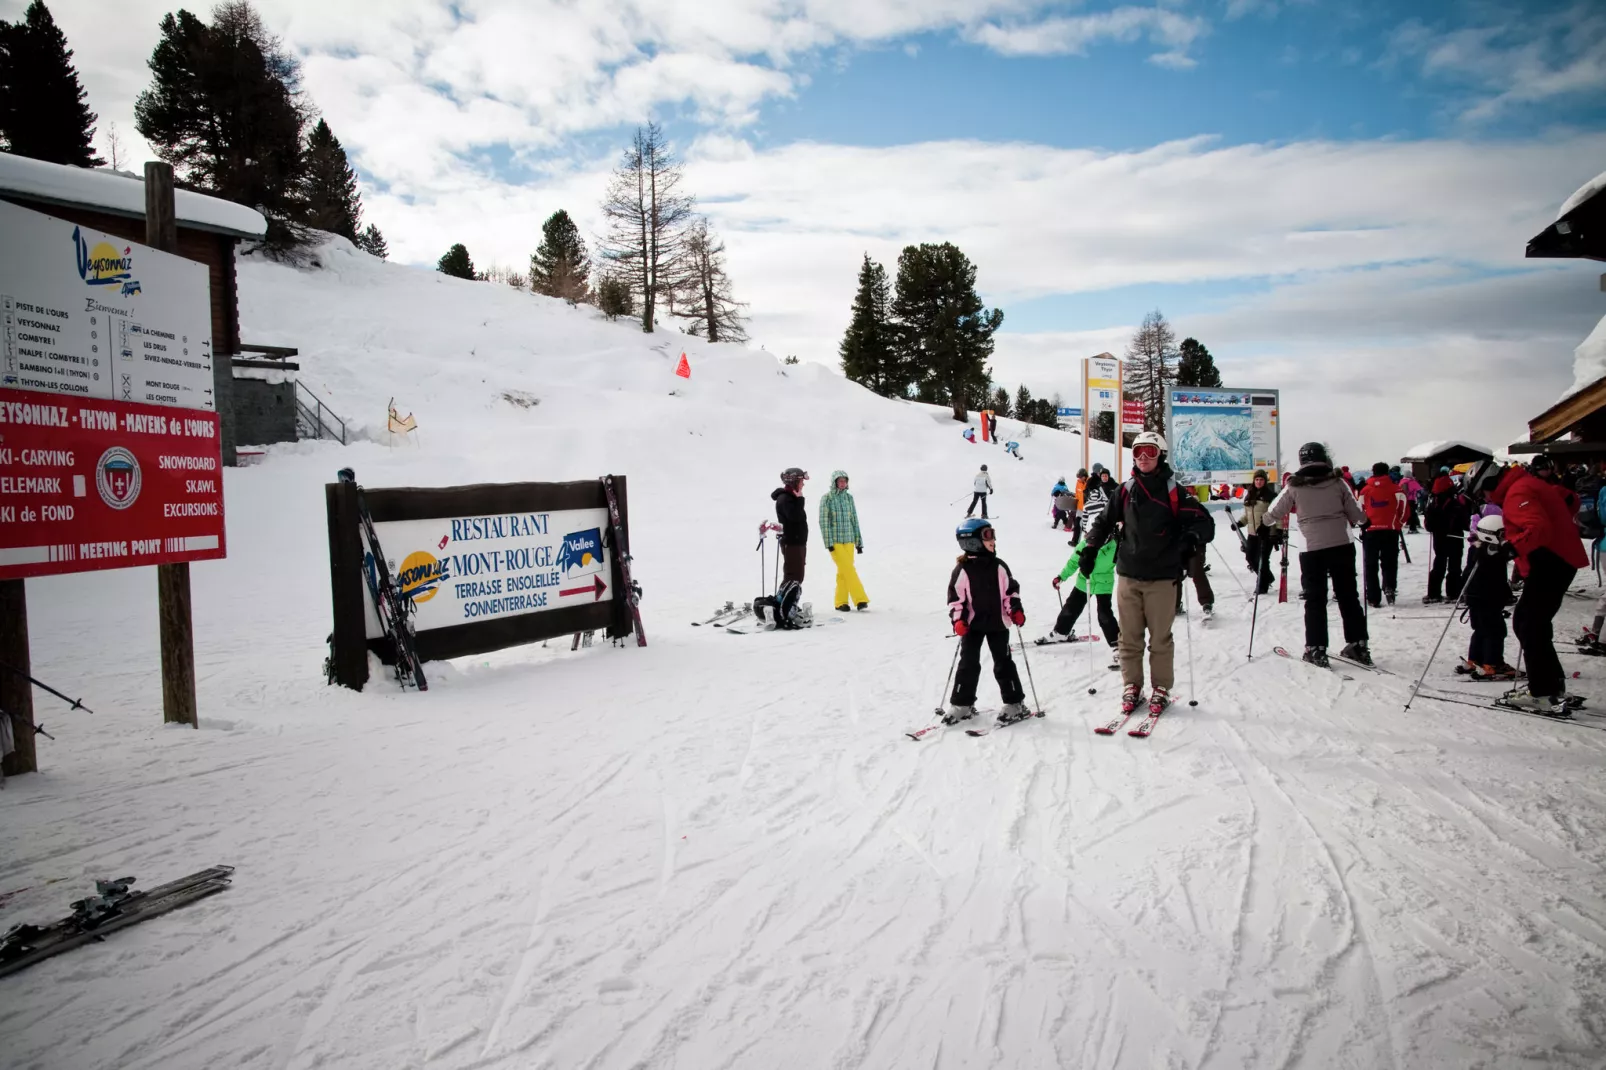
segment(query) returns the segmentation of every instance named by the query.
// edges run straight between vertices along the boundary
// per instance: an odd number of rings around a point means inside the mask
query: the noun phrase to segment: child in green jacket
[[[1087,603],[1090,589],[1096,602],[1098,620],[1107,643],[1114,649],[1119,639],[1119,626],[1111,604],[1116,572],[1114,568],[1117,540],[1109,539],[1098,551],[1092,577],[1083,577],[1078,570],[1079,555],[1086,544],[1084,539],[1075,543],[1070,557],[1062,571],[1052,582],[1057,591],[1065,579],[1075,577],[1074,589],[1065,600],[1051,633],[1035,641],[1041,646],[1057,642],[1071,642],[1076,622]]]

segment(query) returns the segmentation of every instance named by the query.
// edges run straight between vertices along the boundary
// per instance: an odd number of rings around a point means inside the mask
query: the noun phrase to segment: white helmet
[[[1503,515],[1488,515],[1479,519],[1476,525],[1476,537],[1482,543],[1496,547],[1505,541]]]
[[[1163,436],[1156,432],[1146,431],[1136,435],[1132,445],[1133,450],[1142,445],[1153,445],[1163,454],[1169,451]]]

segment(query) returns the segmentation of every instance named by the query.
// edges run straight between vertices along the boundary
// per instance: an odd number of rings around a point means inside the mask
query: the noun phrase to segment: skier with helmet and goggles
[[[1174,679],[1174,644],[1172,635],[1178,590],[1186,562],[1214,536],[1214,521],[1195,496],[1181,491],[1166,460],[1166,441],[1157,432],[1139,433],[1131,447],[1134,461],[1131,479],[1113,489],[1106,504],[1091,522],[1078,565],[1082,576],[1091,576],[1097,564],[1100,548],[1111,538],[1120,537],[1115,561],[1120,660],[1123,678],[1122,713],[1131,713],[1142,702],[1144,637],[1149,637],[1150,712],[1157,715],[1169,705]]]
[[[1303,660],[1329,668],[1327,602],[1329,580],[1340,611],[1346,643],[1339,656],[1364,665],[1371,665],[1366,617],[1358,590],[1355,547],[1348,532],[1353,525],[1364,531],[1370,524],[1349,483],[1334,469],[1325,445],[1309,441],[1298,450],[1299,468],[1266,512],[1262,524],[1279,524],[1293,511],[1306,547],[1299,555],[1304,600],[1305,648]]]
[[[984,641],[991,651],[995,678],[1004,704],[997,721],[1003,725],[1032,715],[1024,702],[1024,690],[1010,651],[1009,626],[1023,626],[1026,620],[1018,584],[1008,566],[996,554],[996,533],[990,520],[967,517],[954,532],[961,551],[946,588],[951,627],[959,637],[958,665],[945,722],[951,724],[974,717],[980,669],[980,651]]]

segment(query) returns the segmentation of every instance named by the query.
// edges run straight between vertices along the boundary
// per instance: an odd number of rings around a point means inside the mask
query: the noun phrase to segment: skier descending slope
[[[1301,580],[1305,602],[1305,660],[1328,668],[1328,626],[1326,604],[1329,579],[1340,610],[1346,644],[1340,656],[1370,666],[1366,618],[1357,588],[1355,548],[1348,535],[1351,524],[1366,529],[1367,519],[1347,482],[1333,468],[1325,446],[1315,441],[1301,446],[1298,453],[1300,467],[1266,513],[1266,523],[1279,523],[1293,510],[1306,548],[1300,554]]]
[[[1132,478],[1118,488],[1091,524],[1079,558],[1079,570],[1084,577],[1093,576],[1102,546],[1120,533],[1114,568],[1120,580],[1116,591],[1120,636],[1119,645],[1123,682],[1122,711],[1129,714],[1141,701],[1143,686],[1143,650],[1145,633],[1149,636],[1151,691],[1149,710],[1156,715],[1167,707],[1174,682],[1174,647],[1172,631],[1184,562],[1214,536],[1214,522],[1195,497],[1181,492],[1164,457],[1166,443],[1158,433],[1144,432],[1134,439]]]
[[[1024,703],[1024,691],[1009,649],[1009,625],[1023,626],[1026,620],[1018,584],[1007,565],[996,556],[996,534],[991,523],[983,519],[965,519],[956,530],[956,538],[963,551],[950,577],[947,592],[952,629],[960,638],[959,662],[951,696],[950,720],[956,722],[974,716],[982,645],[985,640],[992,654],[995,676],[1005,705],[997,720],[1006,724],[1032,715]]]

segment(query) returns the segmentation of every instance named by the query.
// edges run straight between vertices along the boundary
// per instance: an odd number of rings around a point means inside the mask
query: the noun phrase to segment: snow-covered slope
[[[1100,643],[1030,650],[1030,682],[1049,716],[988,738],[905,739],[939,698],[952,653],[942,601],[957,521],[977,462],[994,469],[1002,553],[1023,583],[1031,637],[1049,626],[1066,536],[1047,527],[1048,487],[1077,466],[1075,436],[1037,431],[1017,463],[992,446],[966,445],[944,412],[878,399],[822,369],[664,334],[654,336],[505,289],[377,263],[333,245],[316,271],[248,263],[240,277],[247,339],[300,346],[305,377],[341,412],[380,429],[388,397],[419,418],[418,446],[296,444],[226,476],[230,558],[193,566],[202,731],[161,728],[154,574],[146,568],[28,583],[35,670],[97,710],[60,713],[40,694],[42,772],[6,786],[0,925],[55,916],[98,875],[159,880],[221,861],[240,867],[229,892],[0,981],[0,1045],[7,1066],[51,1068],[736,1067],[1597,1067],[1606,1059],[1605,738],[1598,731],[1420,697],[1407,714],[1403,676],[1323,672],[1269,653],[1301,644],[1301,603],[1246,602],[1235,535],[1222,524],[1212,557],[1217,619],[1178,625],[1179,705],[1148,741],[1093,736],[1119,691]],[[330,615],[322,485],[347,463],[371,486],[628,475],[649,648],[532,647],[432,666],[429,692],[400,694],[381,677],[362,695],[324,686],[319,672]],[[760,587],[754,532],[781,467],[811,470],[811,499],[836,466],[851,472],[865,533],[870,612],[803,634],[732,635],[688,623]],[[1414,677],[1446,618],[1420,609],[1428,546],[1414,536],[1396,613],[1370,618],[1381,665]],[[1449,657],[1467,638],[1457,624],[1427,681],[1435,694],[1455,693]],[[830,601],[829,564],[816,543],[806,590],[821,609]],[[1602,679],[1594,662],[1570,658],[1586,693]],[[1589,603],[1569,598],[1559,630],[1573,628]],[[694,378],[671,375],[683,347]]]

